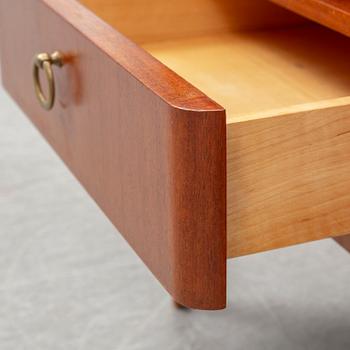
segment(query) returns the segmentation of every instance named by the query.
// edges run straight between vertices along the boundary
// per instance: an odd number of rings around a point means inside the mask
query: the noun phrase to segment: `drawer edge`
[[[98,17],[91,11],[76,0],[40,0],[47,6],[92,42],[116,63],[120,65],[137,79],[144,85],[170,105],[177,108],[186,110],[207,111],[223,110],[225,109],[184,79],[163,64],[142,48],[129,39]]]

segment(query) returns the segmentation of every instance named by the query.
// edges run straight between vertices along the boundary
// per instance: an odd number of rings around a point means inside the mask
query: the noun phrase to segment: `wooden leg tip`
[[[174,300],[173,299],[173,304],[176,309],[183,310],[185,311],[190,310],[190,309],[185,306],[184,306],[181,304],[180,304]]]

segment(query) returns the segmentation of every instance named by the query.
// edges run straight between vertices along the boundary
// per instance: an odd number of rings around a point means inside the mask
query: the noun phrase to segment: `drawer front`
[[[5,87],[78,179],[155,275],[178,302],[193,308],[216,309],[225,307],[226,231],[226,142],[225,113],[223,109],[99,19],[74,0],[0,0],[1,46],[2,79]],[[64,67],[53,67],[56,90],[56,100],[52,111],[43,110],[35,97],[32,73],[32,61],[35,53],[59,50],[64,56]]]

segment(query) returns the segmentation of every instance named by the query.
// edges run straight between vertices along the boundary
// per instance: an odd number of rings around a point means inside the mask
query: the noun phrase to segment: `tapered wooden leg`
[[[334,238],[335,241],[345,249],[350,252],[350,235],[344,235],[346,236],[342,236]]]

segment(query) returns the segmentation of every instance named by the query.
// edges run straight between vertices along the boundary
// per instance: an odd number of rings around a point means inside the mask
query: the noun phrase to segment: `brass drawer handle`
[[[33,62],[33,75],[35,91],[37,97],[40,104],[43,108],[50,111],[53,107],[55,99],[55,85],[54,76],[52,68],[52,65],[55,65],[59,67],[63,67],[63,62],[62,53],[56,51],[50,55],[46,53],[41,53],[36,55]],[[43,69],[45,73],[47,79],[47,83],[48,92],[47,97],[44,95],[40,81],[39,74],[39,69]]]

